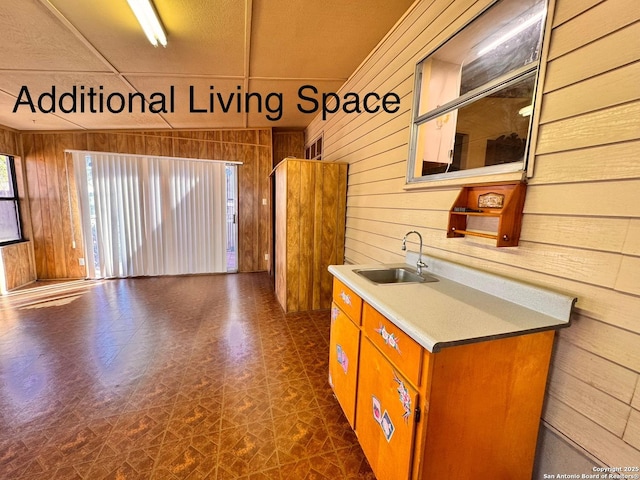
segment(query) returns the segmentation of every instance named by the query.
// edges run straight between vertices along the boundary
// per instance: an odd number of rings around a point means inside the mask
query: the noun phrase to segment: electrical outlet
[[[85,259],[83,258],[79,258],[79,265],[81,266],[85,266]]]
[[[264,257],[265,261],[268,261],[269,259],[269,254],[265,254]]]
[[[266,205],[265,206],[269,203],[267,203],[267,200],[268,199],[264,198],[262,200],[262,205]]]

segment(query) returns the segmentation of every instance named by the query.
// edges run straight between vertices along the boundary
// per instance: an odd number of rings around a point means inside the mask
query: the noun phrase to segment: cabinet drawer
[[[335,303],[342,311],[346,313],[351,320],[357,325],[361,325],[362,299],[344,284],[334,277],[333,288],[333,299]]]
[[[422,347],[399,328],[385,317],[365,302],[363,310],[363,318],[364,330],[369,338],[396,366],[405,376],[405,377],[415,385],[419,385],[423,353]]]

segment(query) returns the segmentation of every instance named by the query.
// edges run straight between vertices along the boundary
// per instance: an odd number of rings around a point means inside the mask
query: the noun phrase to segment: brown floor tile
[[[276,449],[274,427],[271,421],[258,422],[229,429],[221,430],[221,444],[218,465],[219,476],[223,478],[238,478],[248,475],[253,472],[266,470],[279,464]]]
[[[356,479],[375,480],[375,476],[364,455],[361,449],[358,445],[354,445],[345,449],[338,449],[337,453],[346,475],[344,478],[349,480]]]
[[[116,421],[115,417],[107,419],[97,419],[69,428],[58,429],[52,433],[47,443],[39,450],[36,460],[44,472],[94,461],[100,453],[108,436],[112,430]],[[48,436],[49,431],[43,433]]]
[[[283,465],[281,468],[282,480],[296,480],[300,479],[311,480],[333,480],[337,478],[343,478],[344,474],[341,463],[335,452],[331,451],[323,454],[300,460],[294,463]]]
[[[148,409],[129,412],[124,412],[118,419],[115,425],[109,434],[105,444],[105,450],[110,450],[107,455],[103,450],[101,457],[109,455],[119,455],[134,450],[142,449],[161,445],[164,439],[168,423],[170,426],[171,412],[171,408],[162,406]]]
[[[271,421],[272,415],[266,384],[255,388],[229,388],[225,389],[225,393],[222,410],[221,419],[223,429],[227,429],[257,422]]]
[[[296,462],[303,459],[333,451],[333,445],[330,440],[328,432],[319,409],[296,411],[286,416],[278,417],[274,419],[277,452],[281,464]]]
[[[164,443],[157,460],[153,477],[158,479],[187,478],[191,479],[202,478],[215,478],[219,446],[217,440],[205,435],[199,435],[194,437],[186,438],[174,442]]]
[[[116,455],[109,455],[99,459],[91,465],[85,476],[88,479],[116,479],[120,480],[145,479],[151,478],[156,459],[160,450],[160,445],[156,445],[148,448],[135,448],[129,451]]]
[[[301,378],[294,378],[290,380],[286,379],[276,383],[269,384],[269,393],[274,417],[290,415],[298,411],[313,409],[317,408],[318,406],[310,381],[305,377]]]
[[[160,277],[90,282],[39,282],[22,291],[0,299],[0,480],[217,479],[276,480],[374,478],[354,435],[340,410],[326,379],[330,319],[328,310],[285,315],[278,304],[268,274],[249,274],[179,277]]]

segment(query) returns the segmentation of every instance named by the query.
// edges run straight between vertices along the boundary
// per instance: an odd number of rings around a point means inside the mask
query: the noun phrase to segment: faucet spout
[[[422,258],[423,240],[421,234],[417,231],[413,230],[408,232],[404,236],[402,244],[402,251],[406,250],[406,239],[410,234],[414,234],[418,235],[420,248],[419,253],[419,257],[416,264],[416,270],[419,276],[422,274],[422,268],[427,268],[427,265],[423,262]]]

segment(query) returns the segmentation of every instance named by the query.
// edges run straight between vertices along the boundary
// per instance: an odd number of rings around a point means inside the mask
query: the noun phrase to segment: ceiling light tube
[[[524,117],[531,116],[531,115],[533,111],[533,105],[531,104],[528,105],[520,109],[518,113],[522,116]]]
[[[166,36],[155,10],[149,0],[128,0],[129,5],[134,13],[144,32],[151,44],[156,47],[160,44],[165,48],[167,44]]]
[[[478,52],[478,56],[482,56],[496,48],[498,46],[504,43],[537,22],[545,16],[546,10],[542,10],[525,21],[513,29],[509,31],[490,44],[483,48]]]

